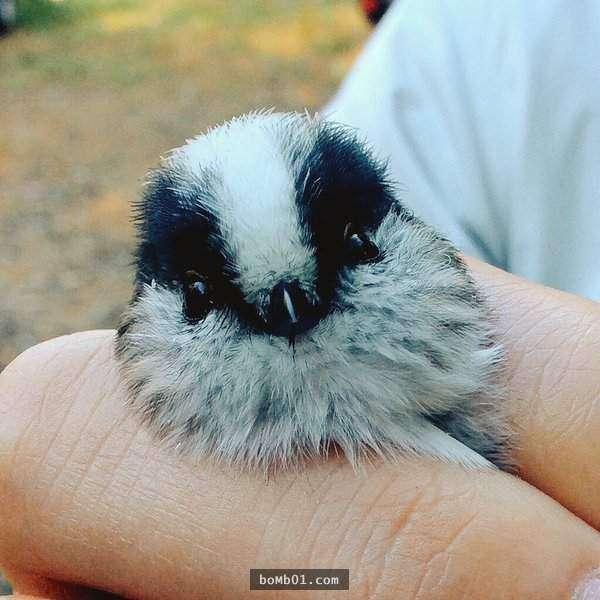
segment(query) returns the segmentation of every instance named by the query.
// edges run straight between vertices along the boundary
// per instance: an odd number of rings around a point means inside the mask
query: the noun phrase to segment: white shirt
[[[396,0],[378,27],[326,113],[331,118],[360,128],[380,156],[390,158],[391,174],[403,187],[402,201],[466,252],[534,281],[600,300],[600,0]]]

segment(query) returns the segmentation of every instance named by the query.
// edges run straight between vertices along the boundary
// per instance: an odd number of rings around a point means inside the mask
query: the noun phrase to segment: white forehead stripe
[[[220,218],[219,227],[235,255],[240,277],[240,285],[249,298],[283,279],[311,280],[316,267],[312,250],[303,243],[302,230],[295,201],[295,176],[281,151],[281,142],[278,138],[282,120],[276,115],[262,114],[234,120],[192,141],[174,153],[173,157],[184,161],[192,173],[211,166],[221,179],[214,193],[216,197],[214,211]],[[306,126],[299,118],[298,127]]]

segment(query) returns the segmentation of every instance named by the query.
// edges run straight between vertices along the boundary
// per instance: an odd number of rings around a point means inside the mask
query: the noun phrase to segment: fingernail
[[[600,600],[600,568],[587,575],[586,577],[579,585],[576,589],[572,597],[572,600]]]

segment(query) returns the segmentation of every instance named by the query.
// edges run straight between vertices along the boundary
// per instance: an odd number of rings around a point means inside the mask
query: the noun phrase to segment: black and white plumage
[[[131,395],[131,404],[157,436],[196,456],[210,455],[236,466],[266,470],[296,464],[300,458],[319,455],[335,444],[354,465],[371,452],[393,459],[409,451],[475,467],[507,464],[507,432],[498,377],[503,351],[493,338],[487,309],[455,248],[402,206],[382,164],[351,129],[309,115],[260,112],[237,118],[190,141],[172,152],[151,175],[137,215],[139,239],[135,293],[118,331],[117,352]]]

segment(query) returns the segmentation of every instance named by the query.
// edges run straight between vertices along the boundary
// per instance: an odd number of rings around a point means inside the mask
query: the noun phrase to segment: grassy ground
[[[355,0],[271,0],[226,2],[222,0],[21,0],[21,27],[11,35],[0,39],[0,274],[0,368],[23,349],[43,339],[82,329],[114,326],[130,292],[132,233],[129,221],[129,202],[137,195],[141,179],[160,154],[207,126],[245,110],[269,105],[282,109],[319,108],[336,88],[369,32]]]

